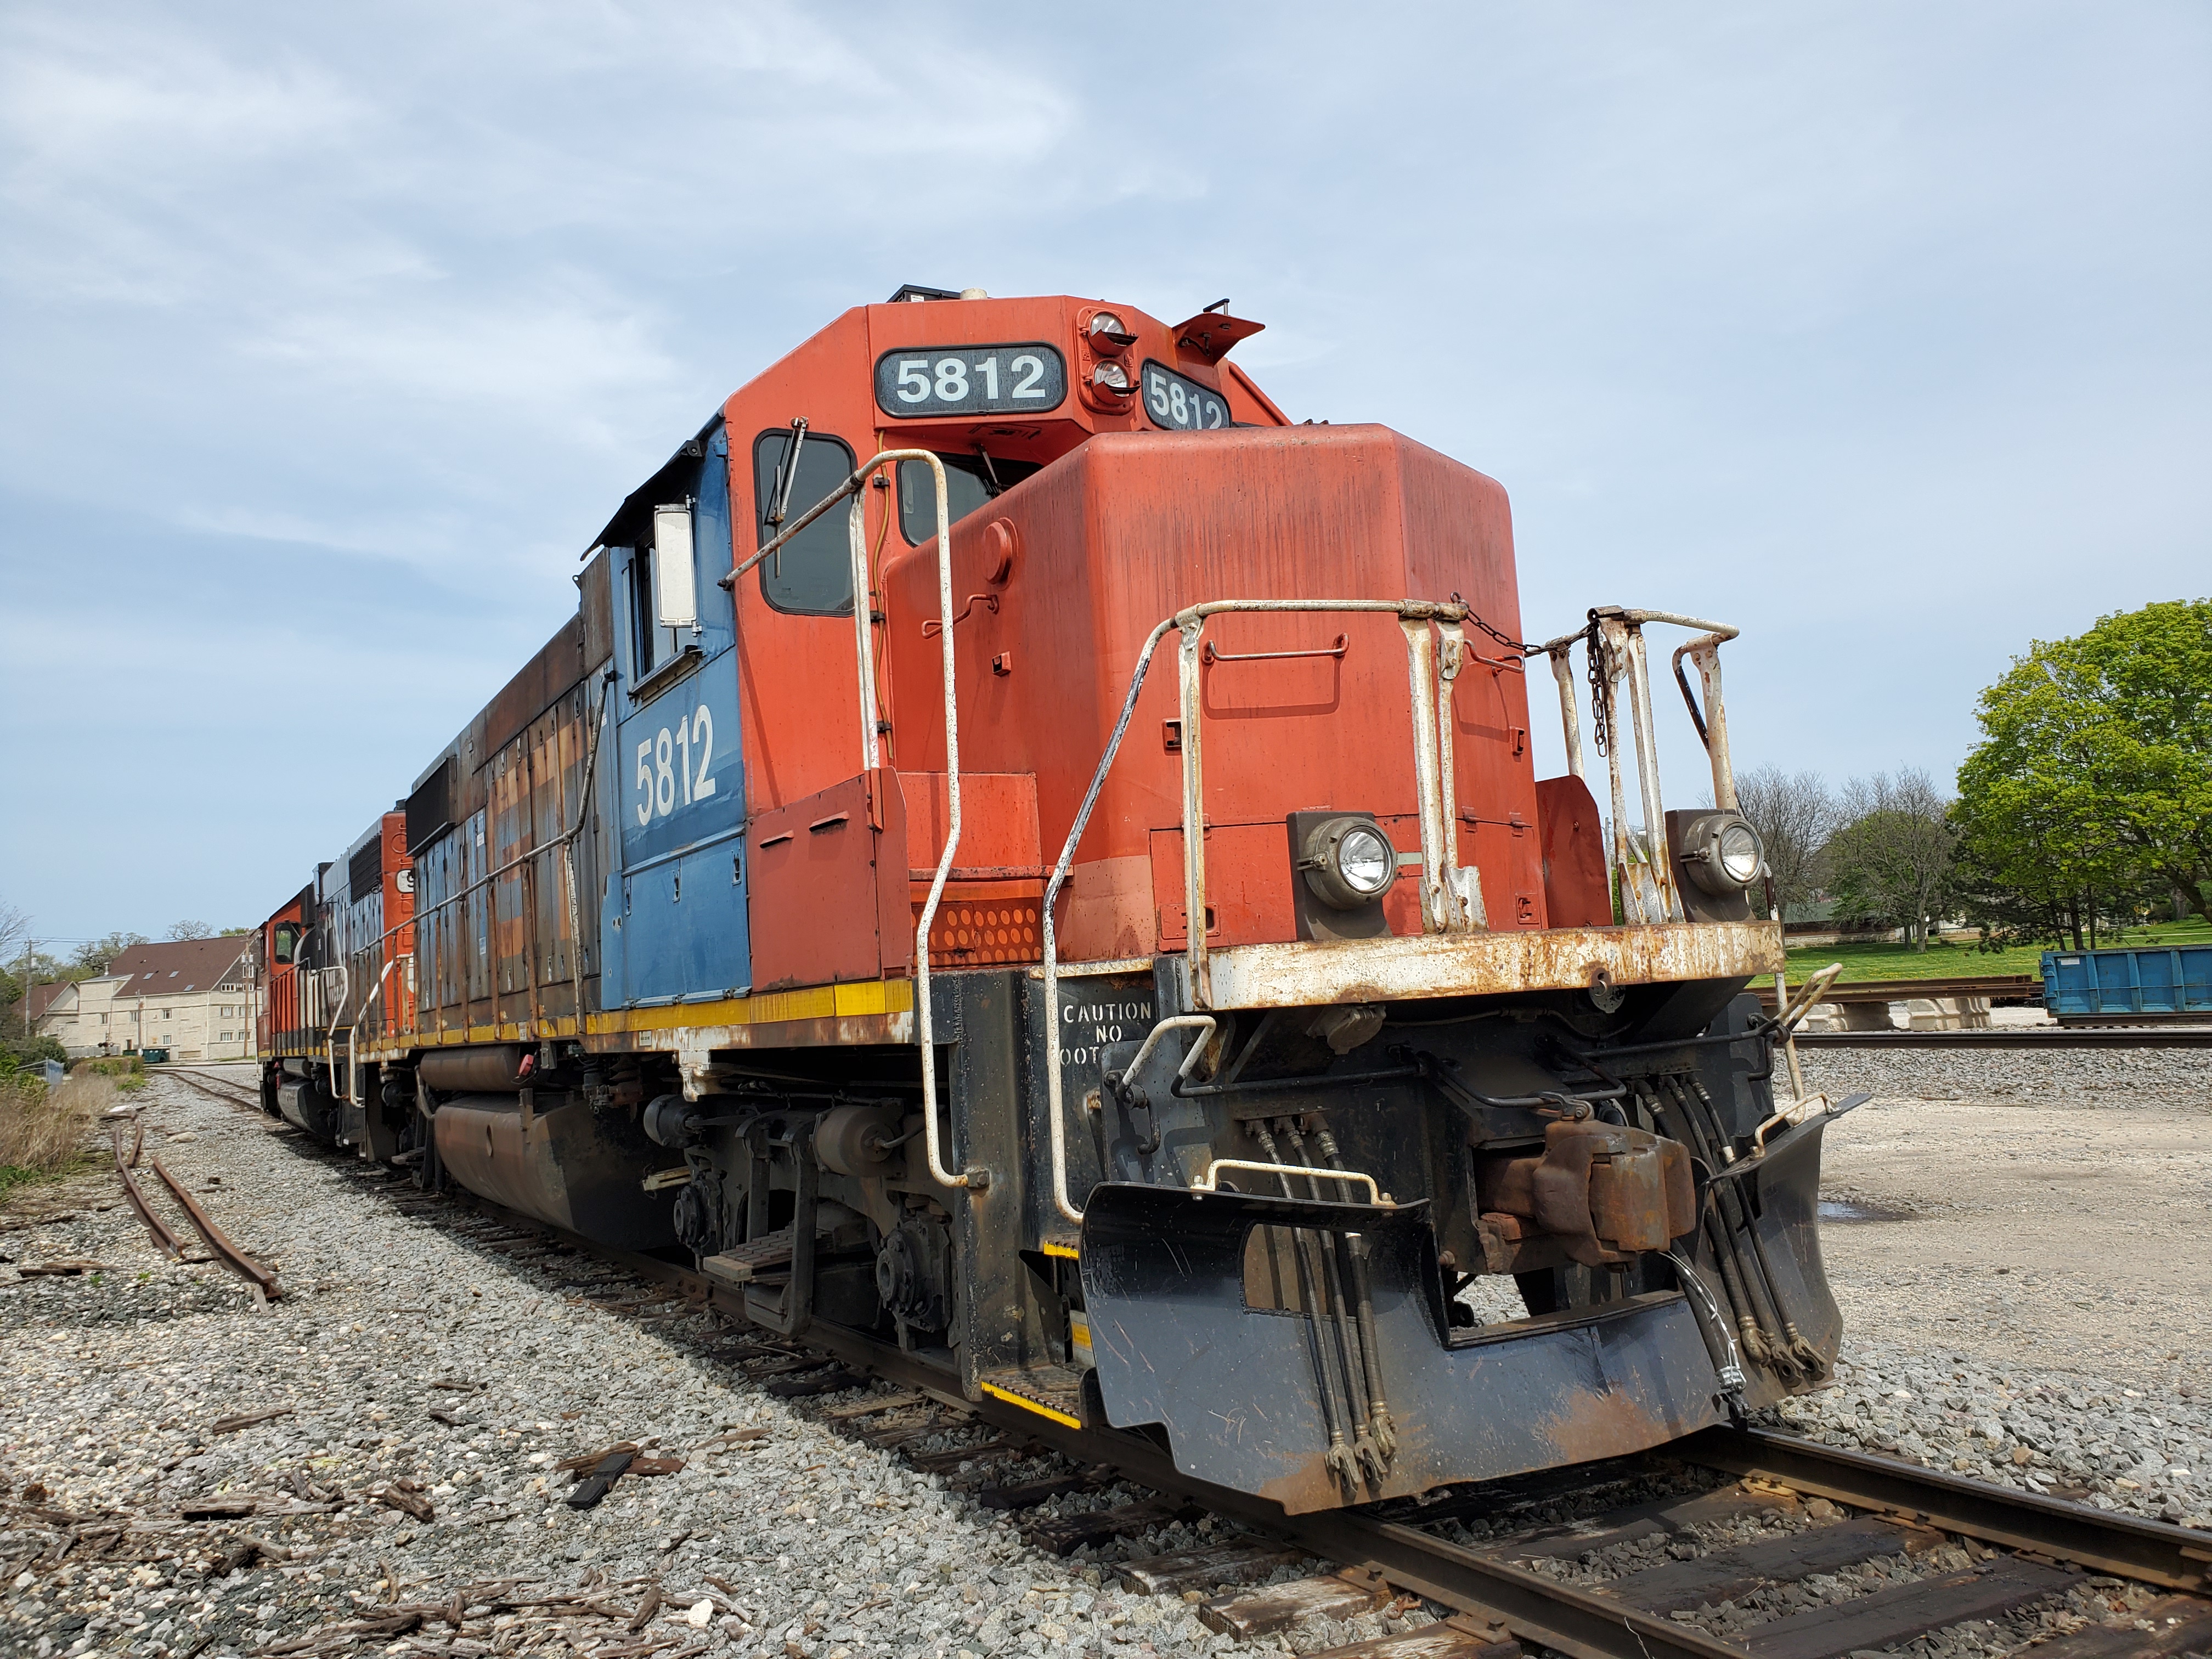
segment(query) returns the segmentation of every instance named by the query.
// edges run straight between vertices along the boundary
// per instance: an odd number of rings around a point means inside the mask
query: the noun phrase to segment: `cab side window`
[[[274,958],[277,964],[289,964],[294,961],[297,943],[297,933],[290,924],[282,924],[274,929]]]
[[[835,436],[808,432],[800,444],[788,428],[763,433],[756,440],[754,507],[757,548],[841,485],[850,476],[856,461],[851,447]],[[849,616],[853,601],[847,508],[842,504],[817,520],[758,567],[763,599],[774,608],[797,615]],[[787,504],[781,526],[768,522],[781,500]],[[794,477],[793,451],[797,450]]]

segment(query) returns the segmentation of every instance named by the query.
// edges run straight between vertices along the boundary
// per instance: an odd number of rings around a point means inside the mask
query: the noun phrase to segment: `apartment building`
[[[178,1060],[202,1061],[248,1057],[252,1050],[245,955],[253,936],[242,934],[220,938],[141,945],[117,955],[100,977],[64,985],[36,1022],[36,1030],[60,1042],[73,1058],[163,1048]]]

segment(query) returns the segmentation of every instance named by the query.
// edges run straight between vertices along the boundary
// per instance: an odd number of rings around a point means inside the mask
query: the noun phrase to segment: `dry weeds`
[[[51,1090],[38,1079],[22,1076],[0,1079],[0,1196],[22,1186],[70,1172],[85,1160],[88,1139],[100,1115],[117,1102],[115,1081],[101,1075],[70,1076]]]

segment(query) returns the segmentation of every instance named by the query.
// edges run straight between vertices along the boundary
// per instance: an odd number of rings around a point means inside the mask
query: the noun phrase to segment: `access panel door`
[[[609,886],[606,930],[608,972],[621,990],[608,1001],[623,1006],[720,996],[743,991],[751,981],[747,923],[743,773],[738,751],[737,653],[725,649],[621,721],[614,736],[616,804],[621,836],[622,869]]]

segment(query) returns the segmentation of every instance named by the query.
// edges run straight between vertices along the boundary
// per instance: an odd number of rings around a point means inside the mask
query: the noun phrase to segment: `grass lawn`
[[[2034,945],[1994,953],[1978,951],[1969,945],[1931,941],[1926,952],[1917,952],[1902,944],[1845,944],[1790,950],[1789,977],[1794,985],[1832,962],[1844,964],[1839,981],[1854,981],[2039,974],[2043,945]],[[2126,930],[2124,935],[2100,933],[2099,948],[2212,944],[2212,927],[2200,918],[2182,923],[2165,922]]]

